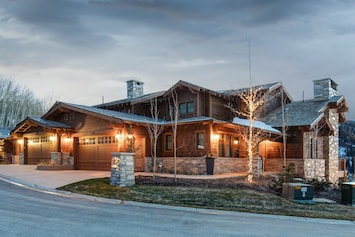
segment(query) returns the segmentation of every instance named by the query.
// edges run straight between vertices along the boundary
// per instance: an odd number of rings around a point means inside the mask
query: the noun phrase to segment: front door
[[[143,137],[137,137],[135,141],[135,162],[134,167],[135,165],[134,171],[137,172],[144,172],[145,170],[145,138]]]

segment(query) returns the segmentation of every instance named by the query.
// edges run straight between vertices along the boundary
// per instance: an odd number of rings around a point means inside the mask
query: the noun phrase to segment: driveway
[[[110,171],[98,171],[76,170],[69,170],[51,171],[37,170],[35,165],[0,165],[0,176],[18,182],[32,186],[37,186],[45,188],[49,188],[53,189],[72,183],[88,179],[97,178],[110,177]]]

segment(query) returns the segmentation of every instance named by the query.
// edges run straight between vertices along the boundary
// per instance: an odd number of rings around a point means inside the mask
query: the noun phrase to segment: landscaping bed
[[[197,180],[193,179],[179,179],[175,183],[173,178],[156,177],[155,182],[151,177],[139,176],[136,179],[136,185],[131,187],[117,187],[109,185],[109,178],[97,179],[88,180],[72,184],[59,188],[61,190],[95,196],[122,200],[123,201],[133,201],[169,205],[235,211],[281,215],[322,218],[350,220],[355,221],[355,207],[338,204],[317,203],[313,205],[309,205],[299,204],[283,198],[276,192],[270,188],[271,177],[264,177],[257,179],[251,184],[245,181],[245,177],[240,177],[220,179]],[[338,190],[315,192],[315,195],[324,195],[328,198],[329,193],[338,199],[340,194]]]

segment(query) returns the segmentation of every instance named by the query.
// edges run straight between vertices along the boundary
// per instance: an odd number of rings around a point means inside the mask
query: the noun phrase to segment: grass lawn
[[[214,209],[222,210],[269,214],[306,217],[335,219],[350,220],[355,221],[355,207],[338,204],[331,204],[319,203],[312,205],[298,204],[283,198],[273,193],[266,191],[255,190],[251,188],[242,187],[238,188],[238,186],[232,187],[213,188],[209,187],[157,185],[147,184],[140,184],[130,187],[115,187],[109,185],[110,178],[101,178],[83,181],[58,188],[61,190],[77,193],[126,201],[132,201],[177,206]]]

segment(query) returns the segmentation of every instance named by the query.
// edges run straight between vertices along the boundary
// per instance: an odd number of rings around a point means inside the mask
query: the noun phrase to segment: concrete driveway
[[[53,189],[72,183],[88,179],[97,178],[110,177],[110,171],[98,171],[76,170],[69,170],[51,171],[37,170],[35,165],[15,165],[11,164],[9,165],[0,165],[0,177],[1,177],[21,183],[32,186],[36,186],[40,187]]]

